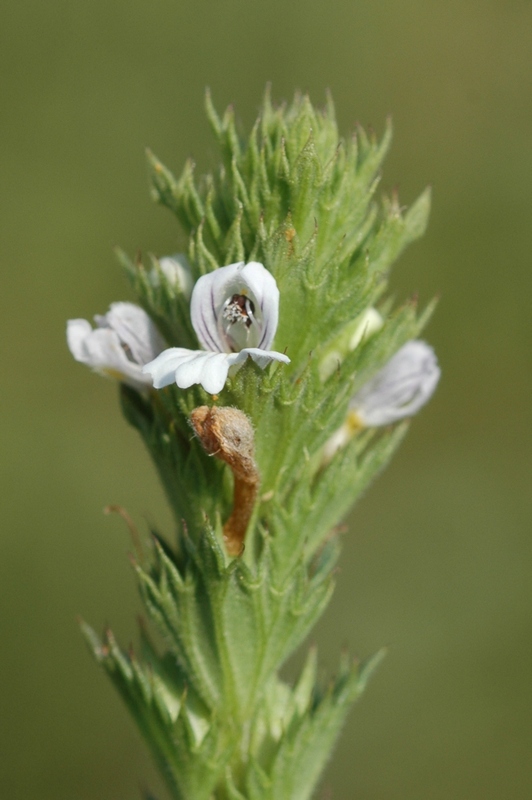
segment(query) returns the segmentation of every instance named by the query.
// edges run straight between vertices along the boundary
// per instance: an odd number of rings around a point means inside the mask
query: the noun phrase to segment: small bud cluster
[[[406,245],[424,233],[429,207],[428,191],[404,214],[396,197],[373,200],[381,164],[391,140],[390,125],[380,142],[359,128],[351,139],[339,138],[331,102],[323,112],[314,109],[307,97],[297,95],[291,105],[274,108],[267,92],[258,120],[248,137],[239,132],[231,108],[220,118],[207,97],[207,112],[222,156],[219,170],[198,180],[190,160],[179,179],[149,153],[153,198],[174,212],[187,238],[187,252],[144,262],[118,252],[139,303],[113,303],[105,316],[95,316],[96,328],[80,318],[68,322],[67,341],[73,357],[100,373],[118,378],[123,414],[140,433],[154,461],[175,516],[176,530],[173,544],[152,531],[151,545],[140,547],[134,564],[147,614],[167,645],[160,655],[143,627],[140,655],[122,652],[109,630],[102,643],[87,626],[83,628],[98,659],[124,696],[160,765],[171,796],[180,800],[309,799],[351,703],[361,693],[374,662],[343,661],[337,676],[326,690],[317,682],[314,650],[294,688],[278,678],[279,667],[307,635],[329,601],[339,549],[337,527],[361,492],[389,460],[407,428],[404,421],[419,411],[434,392],[441,374],[432,348],[418,338],[432,308],[419,315],[413,301],[395,309],[383,298],[391,265]]]

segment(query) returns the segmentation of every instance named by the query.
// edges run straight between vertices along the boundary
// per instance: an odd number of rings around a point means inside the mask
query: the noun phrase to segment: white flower
[[[230,367],[236,369],[250,356],[262,369],[273,360],[289,363],[290,359],[286,355],[268,349],[272,344],[278,322],[279,291],[274,277],[259,262],[240,262],[223,267],[201,277],[193,288],[191,299],[191,321],[203,349],[195,351],[177,347],[166,350],[144,367],[143,372],[151,374],[154,388],[162,388],[174,382],[181,388],[187,388],[194,384],[201,384],[208,393],[217,394],[224,388]]]
[[[192,294],[193,281],[189,263],[185,255],[180,253],[177,253],[171,256],[166,256],[158,259],[158,269],[156,265],[150,270],[149,275],[150,280],[153,286],[160,286],[160,278],[159,271],[162,272],[168,283],[183,293],[188,300]]]
[[[142,372],[142,367],[159,354],[164,347],[164,342],[150,318],[143,309],[136,305],[126,302],[116,302],[111,305],[109,311],[104,315],[98,315],[94,317],[97,326],[94,330],[86,319],[72,319],[67,322],[67,341],[69,349],[76,360],[89,366],[98,373],[114,377],[138,390],[146,389],[152,385],[149,377]]]
[[[350,403],[350,407],[356,414],[364,427],[388,425],[418,412],[433,394],[440,377],[440,370],[434,350],[425,342],[418,340],[411,340],[399,349],[383,368],[374,375],[356,394]]]
[[[436,388],[441,372],[433,349],[423,341],[411,340],[398,350],[395,354],[354,396],[350,402],[349,409],[345,422],[329,439],[324,446],[322,453],[322,463],[328,463],[337,451],[344,447],[357,431],[365,427],[374,427],[387,425],[413,415],[429,400]]]

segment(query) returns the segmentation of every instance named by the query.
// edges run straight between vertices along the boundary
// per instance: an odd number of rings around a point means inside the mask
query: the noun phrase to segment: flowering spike
[[[431,200],[428,190],[406,211],[395,192],[380,204],[375,201],[382,162],[392,138],[389,120],[381,139],[359,127],[354,138],[340,138],[331,98],[323,110],[315,109],[307,95],[297,94],[292,103],[273,106],[268,86],[258,118],[247,136],[240,134],[232,107],[218,115],[207,91],[206,110],[220,153],[220,164],[213,174],[198,178],[193,161],[187,161],[179,179],[148,151],[153,197],[174,212],[186,235],[185,254],[150,256],[148,264],[118,253],[140,305],[117,303],[92,326],[85,320],[70,320],[67,341],[75,359],[121,380],[120,397],[126,419],[138,430],[152,456],[174,515],[178,541],[171,545],[155,530],[132,564],[146,613],[162,644],[160,651],[142,628],[139,655],[123,651],[109,630],[102,641],[86,625],[82,629],[96,658],[117,687],[146,738],[174,800],[280,800],[309,800],[351,703],[360,695],[380,655],[360,664],[344,655],[336,678],[321,685],[314,649],[294,687],[279,678],[279,668],[303,641],[330,601],[340,550],[340,524],[354,502],[389,461],[409,426],[404,420],[417,412],[431,397],[441,374],[433,350],[418,338],[433,306],[420,313],[412,301],[395,310],[384,295],[391,266],[404,247],[424,233]]]

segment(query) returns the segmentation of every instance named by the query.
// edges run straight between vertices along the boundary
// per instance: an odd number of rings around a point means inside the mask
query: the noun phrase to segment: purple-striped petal
[[[246,263],[240,262],[217,269],[201,277],[197,282],[192,293],[191,304],[191,320],[201,345],[212,352],[237,352],[249,346],[264,349],[271,345],[277,328],[278,320],[279,293],[275,279],[262,264],[255,262]]]

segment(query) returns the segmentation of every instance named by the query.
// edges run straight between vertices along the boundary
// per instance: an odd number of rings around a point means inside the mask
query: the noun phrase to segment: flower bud
[[[346,326],[339,337],[335,339],[322,358],[319,367],[320,376],[323,382],[331,375],[342,362],[348,353],[356,349],[359,344],[381,328],[383,324],[382,315],[374,308],[368,308]]]
[[[185,255],[180,253],[163,257],[158,260],[158,267],[154,266],[150,271],[149,275],[152,285],[156,286],[160,285],[160,272],[162,273],[169,284],[179,290],[189,300],[194,286],[189,262]]]

